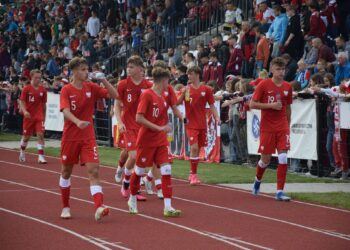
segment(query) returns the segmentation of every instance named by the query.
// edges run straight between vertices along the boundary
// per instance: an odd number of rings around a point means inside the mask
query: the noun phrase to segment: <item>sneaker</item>
[[[177,210],[172,207],[168,208],[170,209],[164,209],[163,215],[166,217],[179,217],[181,214],[181,210]]]
[[[163,194],[162,189],[158,189],[160,190],[157,190],[157,197],[160,199],[164,199],[164,198]]]
[[[19,160],[21,162],[25,162],[26,160],[25,155],[25,151],[21,150],[20,149]]]
[[[108,215],[109,213],[109,208],[107,207],[101,206],[97,208],[95,214],[95,220],[97,221],[101,220],[101,218]]]
[[[142,178],[142,180],[144,183],[146,191],[147,194],[152,195],[154,193],[153,190],[152,186],[152,182],[147,179],[147,176],[146,176]]]
[[[64,207],[62,210],[60,217],[63,219],[69,219],[71,218],[70,207]]]
[[[276,193],[275,199],[278,201],[290,201],[291,198],[287,196],[282,192],[284,191],[280,191]]]
[[[130,189],[124,189],[124,185],[122,183],[121,190],[121,194],[124,198],[128,198],[130,195]]]
[[[43,155],[39,155],[38,159],[38,163],[41,164],[47,164],[47,161],[46,161],[44,156]]]
[[[192,175],[191,173],[188,177],[188,181],[191,182],[192,176]]]
[[[122,181],[123,169],[122,170],[119,166],[116,171],[115,178],[116,183],[120,183]]]
[[[136,201],[130,197],[128,201],[129,213],[132,214],[137,214],[138,212],[137,205],[137,201]]]
[[[350,171],[349,170],[346,172],[342,172],[342,174],[340,178],[340,180],[348,180],[349,178]]]
[[[252,194],[254,195],[258,195],[260,191],[260,189],[261,181],[258,181],[256,178],[253,185]]]
[[[331,171],[331,175],[330,173],[331,177],[340,178],[342,175],[342,170],[339,166],[339,168],[335,168],[335,169],[332,173]]]
[[[147,198],[139,194],[136,195],[137,201],[146,201],[147,199]]]
[[[191,177],[190,185],[199,185],[201,183],[197,175],[198,174],[192,174],[192,179]]]

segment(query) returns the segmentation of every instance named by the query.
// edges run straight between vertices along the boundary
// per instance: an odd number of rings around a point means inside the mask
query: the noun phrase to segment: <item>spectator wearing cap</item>
[[[91,15],[88,20],[86,26],[86,30],[90,35],[92,37],[97,37],[101,27],[99,26],[101,26],[99,18],[97,17],[97,13],[93,10],[92,12],[91,10]]]
[[[243,54],[239,44],[237,44],[238,37],[236,35],[232,35],[228,38],[227,42],[229,46],[230,50],[230,57],[226,67],[226,75],[232,74],[235,75],[240,75],[241,73],[242,64],[243,60]]]
[[[266,35],[266,37],[270,40],[273,45],[273,47],[271,55],[272,58],[278,57],[281,53],[281,49],[284,44],[288,23],[288,19],[286,13],[282,13],[282,9],[280,5],[275,5],[274,4],[273,9],[275,16],[275,18],[270,27]]]
[[[335,81],[337,86],[339,86],[344,79],[349,79],[350,77],[350,64],[348,54],[345,52],[340,52],[338,55],[338,64],[336,67]]]
[[[289,54],[290,56],[296,60],[299,60],[302,56],[302,55],[304,44],[303,33],[302,35],[300,16],[296,14],[296,10],[293,7],[289,6],[287,8],[287,12],[286,12],[289,19],[287,28],[286,33],[286,40],[284,44],[284,52]]]
[[[268,8],[267,1],[265,0],[257,0],[256,3],[258,10],[256,16],[256,20],[259,21],[262,26],[264,32],[267,32],[269,28],[275,17],[274,14],[273,10],[269,7]]]
[[[258,77],[259,72],[263,69],[267,69],[268,67],[268,63],[270,52],[269,46],[269,42],[265,35],[263,28],[259,26],[256,31],[256,36],[258,40],[256,51],[255,63],[254,72],[254,77]]]

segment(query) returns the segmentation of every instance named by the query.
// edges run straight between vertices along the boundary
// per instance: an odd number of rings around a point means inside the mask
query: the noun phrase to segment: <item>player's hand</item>
[[[160,129],[160,131],[167,133],[171,131],[171,130],[170,126],[166,125],[165,126],[161,126]]]
[[[119,123],[118,126],[119,132],[122,133],[126,132],[126,128],[124,123]]]
[[[25,118],[29,118],[27,119],[31,118],[31,116],[29,112],[27,111],[26,110],[23,114]]]
[[[221,122],[220,118],[215,118],[215,120],[218,126],[222,125],[221,124]]]
[[[279,100],[278,102],[271,103],[271,108],[275,110],[281,110],[282,108],[282,104]]]
[[[83,121],[79,120],[76,124],[77,127],[81,129],[84,129],[89,126],[90,122],[86,121]]]

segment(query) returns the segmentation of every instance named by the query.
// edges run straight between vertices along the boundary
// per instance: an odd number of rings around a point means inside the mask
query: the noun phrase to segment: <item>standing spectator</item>
[[[325,39],[326,31],[326,25],[324,21],[322,19],[319,12],[319,8],[317,3],[313,2],[309,5],[309,9],[311,12],[312,13],[310,17],[310,29],[308,33],[307,32],[307,36],[312,36],[317,37],[323,40]]]
[[[251,29],[250,23],[246,21],[242,21],[242,30],[240,36],[241,50],[242,48],[243,56],[244,56],[242,66],[242,70],[241,74],[243,78],[250,78],[253,76],[254,60],[253,55],[254,57],[255,38],[255,34]]]
[[[268,67],[268,63],[270,51],[269,46],[269,42],[265,35],[263,28],[261,26],[257,28],[256,32],[256,36],[258,40],[256,51],[255,63],[254,72],[254,77],[258,78],[259,72],[263,69],[267,69]]]
[[[222,37],[221,35],[217,35],[212,39],[213,47],[217,55],[218,60],[221,64],[223,68],[225,75],[225,72],[229,58],[230,54],[230,51],[227,45],[223,43]]]
[[[49,53],[48,55],[47,53],[48,60],[46,68],[46,72],[47,71],[49,76],[52,78],[55,76],[58,76],[60,73],[60,69],[55,57],[54,57]]]
[[[296,60],[300,59],[302,55],[304,44],[303,34],[302,34],[300,17],[297,13],[296,15],[296,10],[292,7],[288,7],[287,10],[287,14],[289,18],[288,24],[286,32],[286,40],[284,44],[284,52],[289,54],[290,56]]]
[[[4,70],[5,68],[9,68],[11,65],[11,56],[7,49],[6,45],[1,45],[0,50],[0,72]]]
[[[222,65],[218,61],[217,55],[215,52],[211,52],[209,55],[209,61],[210,59],[209,65],[210,68],[209,81],[214,80],[218,88],[222,89],[223,87],[223,69]]]
[[[90,36],[94,38],[98,36],[98,34],[100,31],[100,21],[98,17],[97,18],[97,14],[94,9],[91,13],[91,15],[88,20],[87,23],[86,27],[86,31],[90,34]]]
[[[240,75],[241,73],[242,64],[243,60],[243,54],[241,49],[239,45],[237,42],[238,39],[236,35],[232,35],[228,38],[227,42],[229,46],[230,50],[230,57],[226,67],[226,75],[232,74],[235,75]]]
[[[142,36],[140,27],[136,24],[135,23],[131,25],[132,31],[131,33],[132,37],[132,48],[134,51],[139,53],[141,48],[141,36]]]
[[[187,54],[186,52],[185,59],[185,65],[188,69],[194,66],[196,66],[195,59],[194,55],[192,53],[188,52]]]
[[[346,79],[350,78],[350,64],[348,54],[345,52],[342,52],[338,53],[338,64],[336,67],[336,71],[335,78],[336,86],[339,86],[344,79]]]
[[[151,49],[150,47],[148,51],[149,53],[149,64],[152,65],[153,65],[156,60],[164,60],[163,55],[158,53],[155,47],[151,47]]]
[[[236,28],[240,28],[242,23],[243,15],[242,10],[237,7],[233,2],[234,1],[230,1],[226,3],[225,19],[224,28],[223,26],[224,31],[228,31],[230,33],[237,33],[233,30]]]
[[[168,59],[168,66],[171,67],[175,67],[181,63],[181,58],[178,53],[177,49],[172,48],[168,48],[168,53],[167,51]]]
[[[201,64],[203,67],[202,72],[202,76],[201,78],[203,82],[207,84],[209,82],[210,76],[210,68],[209,55],[207,53],[203,53],[202,55],[201,53],[201,59],[200,57]]]
[[[290,82],[294,80],[297,71],[298,65],[297,67],[297,62],[288,54],[284,54],[281,56],[284,60],[286,65],[285,71],[284,80]]]
[[[273,47],[271,55],[272,58],[278,57],[281,53],[281,48],[283,47],[286,35],[286,32],[288,24],[288,19],[286,14],[282,13],[282,9],[280,5],[274,5],[273,8],[275,16],[275,18],[270,27],[266,35],[270,40],[273,45]]]
[[[267,32],[269,28],[275,17],[274,14],[273,10],[267,5],[267,0],[257,0],[256,3],[257,7],[258,5],[258,10],[259,10],[256,15],[256,20],[259,21],[262,26],[264,32]]]

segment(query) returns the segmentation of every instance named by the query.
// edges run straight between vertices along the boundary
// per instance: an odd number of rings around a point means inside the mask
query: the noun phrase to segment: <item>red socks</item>
[[[258,181],[262,181],[261,180],[268,165],[268,164],[263,163],[260,159],[256,167],[256,177]]]
[[[285,185],[286,177],[288,168],[287,164],[278,164],[277,173],[277,190],[283,190]]]
[[[122,168],[123,168],[126,162],[127,161],[121,161],[121,159],[119,159],[118,162],[119,167]]]
[[[66,207],[70,207],[69,203],[70,193],[70,186],[65,188],[61,187],[60,186],[61,196],[61,197],[63,208]]]
[[[103,205],[103,194],[101,193],[97,193],[93,195],[94,205],[95,209],[96,209],[101,206]]]
[[[131,176],[130,183],[130,187],[131,195],[137,195],[137,194],[140,189],[140,182],[141,176],[136,175],[135,171]]]
[[[191,170],[191,172],[189,173],[193,174],[197,174],[197,170],[199,161],[199,158],[197,157],[195,158],[190,158]]]
[[[171,198],[172,196],[172,192],[171,179],[171,175],[162,175],[162,183],[161,185],[163,193],[164,198]]]

